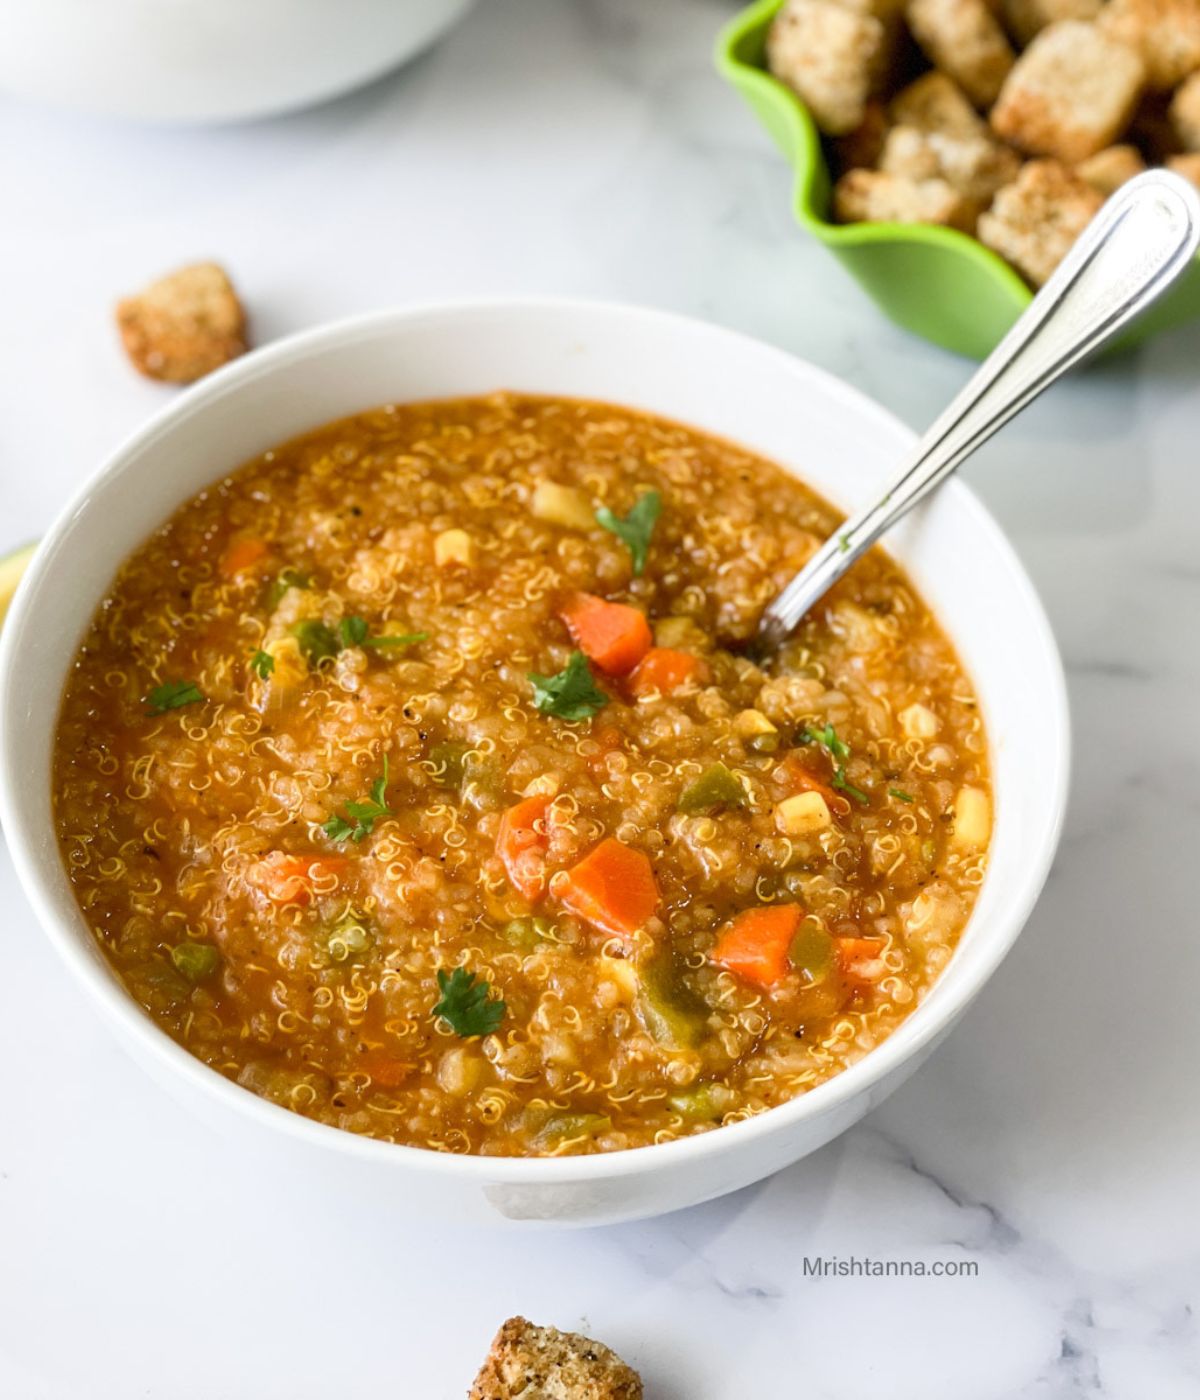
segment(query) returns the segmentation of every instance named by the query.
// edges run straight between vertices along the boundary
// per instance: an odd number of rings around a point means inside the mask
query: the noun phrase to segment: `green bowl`
[[[785,0],[757,0],[725,26],[715,48],[718,70],[745,99],[795,169],[794,210],[798,221],[833,252],[890,319],[910,331],[942,347],[979,360],[988,355],[1032,300],[1031,290],[1010,266],[977,240],[956,230],[932,225],[888,223],[834,224],[829,217],[831,178],[820,137],[810,112],[792,90],[766,72],[765,49],[768,27]],[[1158,332],[1200,316],[1200,258],[1168,297],[1147,312],[1119,341],[1125,347]]]

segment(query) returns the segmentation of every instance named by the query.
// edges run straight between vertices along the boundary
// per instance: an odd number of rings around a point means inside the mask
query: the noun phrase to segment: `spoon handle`
[[[778,644],[796,627],[805,613],[881,535],[951,474],[964,460],[1067,370],[1105,342],[1159,297],[1188,265],[1200,244],[1200,195],[1192,184],[1166,170],[1151,170],[1130,181],[1109,199],[1017,322],[923,437],[879,501],[851,517],[820,549],[764,612],[759,633],[769,645]]]

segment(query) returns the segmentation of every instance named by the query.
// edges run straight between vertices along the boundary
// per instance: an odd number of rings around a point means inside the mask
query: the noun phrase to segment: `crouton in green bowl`
[[[859,188],[843,186],[841,222],[834,221],[829,139],[823,140],[808,105],[766,69],[767,33],[786,0],[757,0],[725,26],[716,45],[718,71],[739,91],[791,164],[794,173],[793,204],[796,219],[834,253],[888,317],[906,329],[942,347],[978,360],[989,354],[1033,298],[1030,286],[1009,263],[972,235],[954,226],[954,211],[935,211],[940,223],[886,221],[872,215],[871,171],[859,170]],[[1200,260],[1166,299],[1150,310],[1122,339],[1127,346],[1156,332],[1200,316]],[[1031,161],[1005,192],[1009,205],[1039,197],[1062,201],[1056,189],[1038,191],[1047,173]],[[844,93],[836,54],[818,49],[804,52],[801,59],[823,69],[835,118]],[[992,240],[1008,252],[1011,245],[993,234]],[[1005,206],[999,199],[993,207],[993,216]]]

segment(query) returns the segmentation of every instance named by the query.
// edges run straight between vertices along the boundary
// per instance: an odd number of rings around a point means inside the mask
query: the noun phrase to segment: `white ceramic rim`
[[[1007,568],[1005,586],[1017,591],[1038,632],[1034,638],[1053,683],[1045,716],[1045,763],[1038,785],[1050,817],[1040,855],[1009,904],[1005,922],[951,994],[927,999],[877,1048],[826,1082],[775,1108],[718,1130],[647,1147],[561,1158],[514,1158],[451,1154],[377,1140],[311,1120],[247,1091],[186,1051],[153,1021],[59,921],[38,869],[37,836],[12,798],[19,759],[7,737],[9,715],[15,704],[13,681],[27,605],[55,560],[56,545],[101,479],[119,473],[125,460],[188,418],[201,414],[228,390],[295,361],[399,322],[483,312],[516,314],[532,310],[621,320],[672,323],[677,330],[751,346],[813,381],[850,414],[873,420],[913,442],[916,434],[882,406],[830,373],[744,334],[673,313],[626,304],[578,298],[526,297],[457,299],[369,313],[298,333],[239,359],[195,385],[133,433],[79,487],[43,539],[13,601],[0,641],[0,818],[17,875],[44,931],[85,990],[147,1056],[233,1110],[313,1145],[398,1168],[493,1184],[556,1185],[670,1170],[672,1165],[739,1152],[865,1093],[939,1036],[977,995],[1016,941],[1046,882],[1063,825],[1069,781],[1070,723],[1065,678],[1057,645],[1039,597],[1006,536],[975,494],[958,479],[939,488],[957,495],[957,505],[990,540]]]

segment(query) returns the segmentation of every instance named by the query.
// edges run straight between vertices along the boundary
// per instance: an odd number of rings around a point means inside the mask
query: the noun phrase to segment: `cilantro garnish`
[[[538,710],[569,722],[591,719],[608,701],[609,697],[596,686],[586,658],[582,651],[576,650],[572,654],[565,668],[551,677],[530,672],[527,677],[534,689],[534,704]]]
[[[642,494],[626,516],[620,517],[607,507],[596,509],[595,518],[602,527],[617,535],[627,546],[631,554],[634,576],[640,576],[644,570],[650,541],[662,507],[661,495],[653,490]]]
[[[892,787],[888,789],[889,795],[905,803],[913,803],[916,799],[910,794],[897,788]]]
[[[343,646],[353,646],[382,648],[408,646],[428,639],[429,632],[418,632],[389,636],[370,637],[367,621],[358,616],[349,616],[340,621],[339,630]]]
[[[490,983],[477,979],[477,975],[459,967],[448,974],[442,969],[437,970],[437,979],[441,997],[432,1009],[433,1014],[446,1020],[457,1035],[463,1038],[490,1034],[498,1028],[506,1012],[506,1003],[502,1000],[489,1000]]]
[[[836,769],[831,784],[834,789],[845,793],[864,805],[869,803],[870,799],[867,793],[852,784],[846,779],[844,766],[839,765]]]
[[[337,638],[333,631],[322,621],[314,619],[307,619],[292,625],[291,632],[296,639],[300,650],[310,667],[317,668],[324,662],[335,657],[341,648]]]
[[[260,679],[268,679],[275,669],[275,659],[269,652],[259,649],[253,653],[250,663],[251,668]]]
[[[343,646],[361,646],[366,639],[368,634],[368,625],[364,619],[359,616],[349,616],[342,619],[339,624],[339,632]]]
[[[159,716],[171,710],[197,703],[202,703],[206,697],[195,683],[187,680],[167,681],[152,689],[145,700],[149,708],[145,712],[147,716]]]
[[[822,730],[816,730],[806,727],[801,730],[797,741],[803,744],[816,743],[824,747],[835,760],[843,762],[850,757],[850,749],[837,735],[832,724],[826,724]]]
[[[389,779],[388,757],[384,755],[383,774],[372,786],[370,799],[363,802],[352,802],[345,804],[346,817],[334,814],[322,825],[322,829],[330,839],[340,842],[349,838],[357,843],[365,839],[372,831],[377,819],[393,814],[386,802],[386,789]]]

